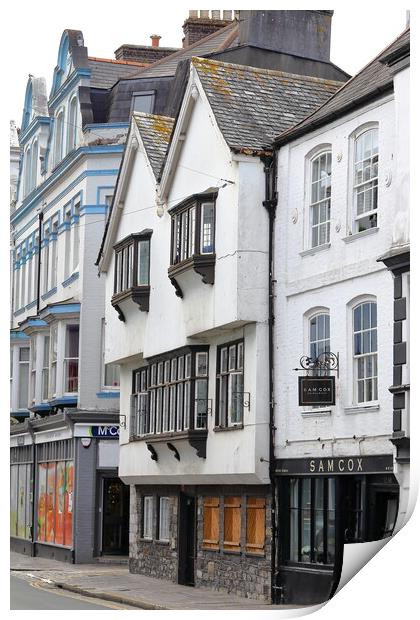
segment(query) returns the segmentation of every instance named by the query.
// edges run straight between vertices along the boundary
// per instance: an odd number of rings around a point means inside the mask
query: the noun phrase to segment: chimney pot
[[[211,18],[217,20],[215,19],[219,20],[220,18],[220,10],[212,10],[211,13]]]
[[[209,11],[207,10],[200,10],[200,17],[203,18],[209,18]]]
[[[189,17],[195,18],[198,17],[198,11],[196,10],[189,10]]]
[[[226,20],[231,20],[232,12],[231,10],[223,10],[223,19]]]
[[[152,41],[152,47],[156,47],[155,48],[159,47],[159,41],[161,38],[161,36],[159,35],[151,35],[150,37]]]

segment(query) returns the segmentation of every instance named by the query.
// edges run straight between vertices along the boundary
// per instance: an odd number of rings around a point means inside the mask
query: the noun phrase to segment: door
[[[195,586],[195,559],[196,537],[196,498],[182,493],[180,494],[179,519],[179,536],[178,583],[191,586]]]
[[[102,539],[102,554],[107,554],[124,555],[128,554],[128,538],[129,516],[129,487],[123,484],[119,478],[103,478],[103,516]]]

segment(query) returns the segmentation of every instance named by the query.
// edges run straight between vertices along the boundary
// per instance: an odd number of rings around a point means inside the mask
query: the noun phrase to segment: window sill
[[[248,551],[246,551],[244,555],[247,557],[265,559],[265,552],[263,553],[259,553]]]
[[[372,403],[374,404],[366,405],[358,405],[346,407],[344,409],[345,414],[370,413],[369,412],[377,411],[381,408],[380,407],[379,403]]]
[[[146,538],[140,537],[140,542],[147,543],[151,543],[156,542],[151,538]]]
[[[242,552],[243,551],[237,550],[223,549],[223,554],[226,555],[232,555],[239,556],[243,555]]]
[[[331,247],[331,243],[329,242],[324,244],[299,252],[300,257],[311,256],[314,254],[327,250]]]
[[[125,316],[120,307],[121,302],[128,300],[131,300],[139,306],[140,311],[149,312],[150,285],[144,285],[142,286],[134,286],[126,290],[112,296],[111,301],[112,306],[114,307],[118,314],[119,319],[123,322],[125,322]]]
[[[320,417],[330,416],[332,412],[331,408],[327,408],[329,409],[318,409],[301,411],[301,415],[305,418]]]
[[[108,391],[104,389],[105,390],[96,393],[96,396],[99,398],[119,398],[120,396],[120,391],[112,391],[110,390]]]
[[[176,296],[183,298],[183,293],[177,278],[183,273],[189,271],[193,271],[200,275],[204,284],[214,284],[216,255],[214,254],[196,254],[185,260],[176,264],[172,265],[168,268],[168,276],[172,284],[176,290]]]
[[[244,426],[243,424],[239,424],[234,426],[229,426],[225,427],[219,426],[214,427],[213,430],[215,432],[219,432],[230,431],[241,430],[245,427]]]
[[[164,540],[156,539],[155,541],[154,539],[155,544],[162,546],[169,546],[170,542],[169,540]]]
[[[379,231],[379,227],[374,227],[364,231],[358,232],[352,234],[342,238],[342,239],[345,243],[349,243],[361,238],[377,233]]]

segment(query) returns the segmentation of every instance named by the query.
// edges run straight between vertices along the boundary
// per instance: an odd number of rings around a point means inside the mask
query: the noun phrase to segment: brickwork
[[[230,19],[226,20],[197,17],[190,17],[183,23],[183,29],[185,37],[184,42],[184,48],[198,41],[220,29],[225,27],[231,23]]]
[[[137,62],[152,63],[162,59],[176,52],[179,48],[156,47],[150,46],[141,46],[124,44],[115,51],[115,58],[118,60],[136,61]]]

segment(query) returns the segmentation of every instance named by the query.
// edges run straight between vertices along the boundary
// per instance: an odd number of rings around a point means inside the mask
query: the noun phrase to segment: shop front
[[[326,601],[334,594],[340,579],[344,545],[349,544],[379,540],[392,535],[398,510],[399,486],[393,474],[393,456],[389,455],[349,456],[324,458],[282,459],[276,461],[278,518],[279,528],[276,569],[276,588],[278,603],[295,604],[314,604]]]

